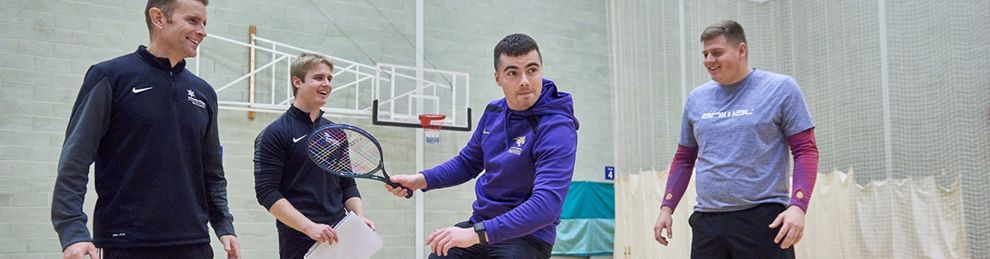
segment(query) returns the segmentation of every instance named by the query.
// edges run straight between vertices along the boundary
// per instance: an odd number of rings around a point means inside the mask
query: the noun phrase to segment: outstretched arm
[[[443,163],[433,168],[425,170],[421,173],[425,181],[424,191],[454,186],[468,181],[476,177],[483,169],[483,161],[482,140],[484,128],[477,127],[469,141],[461,150],[458,155]],[[419,186],[405,186],[412,189]],[[483,116],[482,120],[486,120]]]

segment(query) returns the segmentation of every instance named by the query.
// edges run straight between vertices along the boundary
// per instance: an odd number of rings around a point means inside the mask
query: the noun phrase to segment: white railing
[[[418,69],[440,79],[438,80],[424,80],[421,86],[415,87],[416,77],[408,74],[415,75],[418,68],[407,66],[380,63],[378,66],[379,76],[382,80],[375,89],[375,99],[380,100],[380,105],[388,105],[388,119],[395,120],[403,120],[416,119],[419,114],[415,113],[414,103],[418,100],[424,102],[424,105],[432,104],[430,108],[424,109],[425,113],[441,113],[447,116],[445,124],[452,124],[467,116],[462,109],[467,106],[470,94],[468,87],[457,87],[459,81],[466,85],[469,83],[470,77],[468,73],[429,69]],[[401,87],[397,85],[404,81],[411,82],[414,87],[401,90],[396,90]],[[381,89],[388,89],[388,93],[382,93]],[[406,107],[397,107],[400,103],[404,103]],[[389,86],[383,86],[386,82]]]
[[[204,44],[222,44],[246,48],[249,53],[246,73],[222,85],[212,82],[218,95],[222,97],[218,102],[220,109],[256,112],[281,113],[287,110],[293,99],[290,69],[292,61],[302,52],[317,53],[329,57],[334,63],[333,96],[324,108],[327,116],[367,118],[372,116],[372,105],[378,100],[378,120],[402,123],[419,123],[417,118],[420,113],[440,113],[448,116],[441,124],[449,126],[463,126],[469,123],[465,111],[468,105],[470,76],[466,73],[432,69],[418,69],[414,67],[391,64],[369,65],[268,39],[252,34],[248,43],[210,34]],[[194,60],[193,72],[202,77],[201,60],[211,60],[200,52]],[[229,91],[235,93],[244,89],[233,86],[246,84],[248,88],[247,94],[224,94]],[[268,76],[269,83],[264,86],[256,85],[257,78]],[[263,64],[255,64],[260,54],[271,58]],[[423,102],[427,108],[417,112],[414,106],[415,102]],[[257,92],[268,93],[267,100],[258,100]],[[423,79],[416,79],[417,71],[422,71]]]

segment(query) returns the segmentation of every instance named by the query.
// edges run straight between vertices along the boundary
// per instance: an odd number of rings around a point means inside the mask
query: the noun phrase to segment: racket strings
[[[378,167],[381,159],[377,146],[369,139],[362,134],[343,129],[327,129],[312,136],[313,140],[310,141],[310,150],[313,160],[320,166],[329,171],[337,173],[360,174],[370,173]]]

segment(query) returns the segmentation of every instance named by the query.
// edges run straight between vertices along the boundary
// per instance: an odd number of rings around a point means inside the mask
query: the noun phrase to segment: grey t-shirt
[[[815,127],[802,94],[795,80],[789,76],[753,69],[747,77],[735,85],[721,85],[711,80],[692,91],[687,100],[683,116],[679,144],[689,147],[699,147],[695,170],[696,178],[697,204],[694,210],[704,212],[722,212],[743,210],[764,203],[778,203],[786,206],[789,200],[788,173],[789,148],[787,137]]]

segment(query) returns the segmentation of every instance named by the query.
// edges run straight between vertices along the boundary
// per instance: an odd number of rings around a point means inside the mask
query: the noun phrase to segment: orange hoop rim
[[[434,121],[438,121],[442,120],[446,118],[446,115],[442,114],[422,114],[418,116],[418,117],[421,123],[421,126],[425,129],[439,129],[442,125],[433,124]]]

